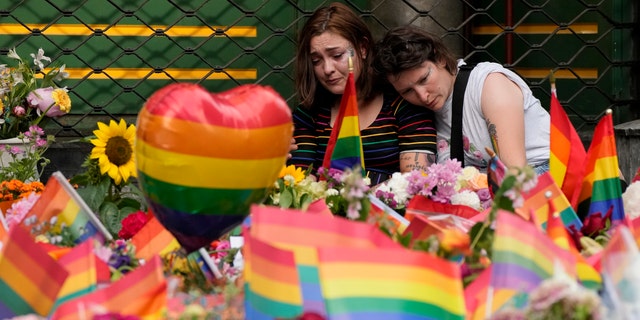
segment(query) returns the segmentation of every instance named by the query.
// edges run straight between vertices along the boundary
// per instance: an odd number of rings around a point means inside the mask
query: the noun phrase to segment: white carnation
[[[640,181],[636,181],[628,186],[624,193],[622,195],[623,204],[625,215],[629,217],[632,220],[640,216]]]
[[[390,179],[377,188],[380,190],[394,194],[394,199],[399,206],[404,205],[407,201],[409,197],[407,190],[410,182],[405,178],[409,175],[406,173],[394,172]]]
[[[477,210],[482,210],[481,202],[479,198],[475,192],[467,190],[464,190],[460,192],[455,194],[451,198],[451,204],[465,205],[473,208]]]
[[[468,181],[470,181],[475,180],[477,176],[481,174],[479,170],[476,167],[472,166],[468,166],[463,168],[460,174],[458,175],[456,183],[455,190],[458,191],[467,187]]]

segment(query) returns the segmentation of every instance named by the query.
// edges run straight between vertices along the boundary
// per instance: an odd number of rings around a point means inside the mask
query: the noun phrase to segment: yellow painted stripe
[[[116,25],[112,26],[99,24],[95,24],[86,26],[81,24],[55,24],[51,25],[43,24],[0,24],[0,34],[9,35],[22,35],[31,33],[31,30],[38,29],[45,35],[78,36],[84,36],[93,35],[97,29],[102,30],[105,35],[112,36],[150,36],[155,34],[156,30],[162,30],[165,35],[176,37],[205,37],[216,36],[216,31],[219,30],[224,33],[217,36],[242,37],[257,37],[257,28],[253,26],[234,26],[230,27],[224,26],[151,26],[151,28],[143,25]]]
[[[584,79],[598,79],[598,68],[572,68],[573,73],[570,70],[564,69],[554,71],[554,77],[561,79],[575,79],[579,78]],[[515,71],[525,78],[535,78],[540,79],[548,77],[550,73],[550,68],[516,68]]]
[[[91,79],[95,80],[118,79],[137,79],[160,80],[167,80],[172,78],[178,80],[198,80],[206,78],[212,80],[246,79],[257,79],[257,69],[223,69],[225,72],[215,72],[211,69],[196,69],[168,68],[161,72],[156,73],[153,69],[145,68],[110,68],[104,69],[98,73],[88,68],[65,68],[65,72],[69,73],[69,79]]]
[[[260,159],[228,159],[186,155],[155,148],[138,139],[136,143],[137,159],[138,168],[146,174],[156,179],[173,184],[193,187],[223,189],[254,189],[270,187],[275,181],[280,170],[286,161],[286,156]]]
[[[554,24],[521,24],[514,29],[514,32],[520,34],[551,34],[560,27]],[[558,30],[555,34],[570,34],[574,33],[579,34],[598,34],[598,25],[595,23],[577,23],[568,26],[569,29]],[[496,25],[483,25],[474,27],[472,33],[476,35],[495,35],[504,32],[504,28]]]

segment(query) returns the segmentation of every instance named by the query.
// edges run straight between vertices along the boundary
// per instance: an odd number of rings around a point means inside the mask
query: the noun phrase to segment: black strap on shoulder
[[[452,101],[451,137],[450,140],[450,159],[456,159],[461,162],[464,168],[464,155],[462,133],[462,116],[464,96],[469,76],[474,66],[462,65],[459,69],[454,85]]]

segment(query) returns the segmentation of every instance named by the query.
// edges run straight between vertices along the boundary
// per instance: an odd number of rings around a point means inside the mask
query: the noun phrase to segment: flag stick
[[[198,250],[203,260],[212,272],[217,279],[221,279],[223,277],[221,273],[217,267],[215,263],[211,258],[209,254],[205,248],[203,247]]]

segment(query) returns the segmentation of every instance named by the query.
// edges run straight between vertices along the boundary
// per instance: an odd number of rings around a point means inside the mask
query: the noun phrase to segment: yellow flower
[[[52,97],[55,102],[55,106],[56,104],[62,112],[68,113],[71,109],[71,101],[69,96],[67,92],[63,89],[55,89],[52,93]]]
[[[127,181],[130,176],[136,177],[137,173],[134,159],[135,159],[134,149],[135,133],[136,127],[133,125],[128,126],[122,118],[119,123],[111,120],[108,126],[102,122],[98,122],[98,130],[93,131],[97,138],[90,141],[95,146],[92,150],[90,157],[92,159],[98,159],[101,174],[107,173],[113,179],[116,184]]]
[[[282,168],[279,175],[279,178],[285,178],[286,176],[290,176],[293,178],[294,184],[296,184],[303,180],[305,178],[305,174],[302,170],[302,168],[296,167],[294,165],[290,165]],[[291,184],[290,183],[289,179],[284,179],[285,181],[285,185],[289,186]]]

